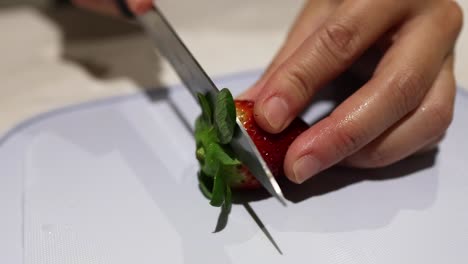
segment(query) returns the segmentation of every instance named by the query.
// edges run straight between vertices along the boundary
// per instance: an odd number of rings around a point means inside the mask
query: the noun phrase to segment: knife
[[[152,9],[144,14],[135,17],[140,23],[151,38],[159,51],[169,62],[181,80],[188,89],[198,103],[197,96],[198,93],[204,94],[214,98],[219,91],[216,86],[199,64],[182,41],[168,21],[157,7],[153,7]],[[237,158],[248,167],[251,172],[267,191],[274,197],[278,199],[280,203],[286,206],[285,198],[279,185],[253,142],[241,123],[237,118],[237,126],[232,140],[230,144]]]

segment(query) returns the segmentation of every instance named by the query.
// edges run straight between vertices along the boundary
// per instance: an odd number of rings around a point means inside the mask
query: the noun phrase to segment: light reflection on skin
[[[351,110],[347,110],[351,105],[345,102],[338,108],[327,118],[321,121],[307,131],[302,134],[296,139],[296,143],[291,146],[289,152],[294,153],[298,153],[293,157],[287,156],[285,163],[286,171],[288,175],[293,175],[291,166],[286,166],[293,163],[306,155],[312,155],[322,162],[321,172],[322,171],[334,165],[341,162],[345,158],[342,154],[352,154],[353,148],[356,148],[355,152],[373,139],[368,135],[376,132],[367,130],[372,126],[359,124],[366,115],[376,113],[367,109],[374,106],[374,102],[378,102],[378,93],[369,97],[363,97],[363,103]],[[350,131],[350,128],[355,130],[358,135],[352,139],[355,143],[350,143],[350,147],[345,146],[349,143],[337,144],[330,143],[326,153],[317,151],[321,147],[313,147],[324,143],[324,139],[336,138],[336,140],[342,140],[333,136],[338,131]],[[335,120],[341,116],[345,116],[339,122]],[[366,128],[365,130],[359,129],[362,127]],[[383,126],[374,126],[378,128]],[[353,144],[359,144],[358,146]]]

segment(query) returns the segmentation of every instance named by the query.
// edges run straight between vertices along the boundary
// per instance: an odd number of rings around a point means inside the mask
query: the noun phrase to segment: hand
[[[115,0],[72,0],[73,3],[78,6],[87,9],[95,11],[106,14],[118,16],[122,14],[121,13],[117,5]],[[153,3],[152,0],[127,0],[127,4],[132,13],[137,14],[141,14],[150,9]]]
[[[328,117],[324,118],[298,137],[289,148],[284,165],[286,175],[293,181],[300,183],[321,171],[337,164],[363,168],[372,168],[386,166],[413,154],[434,147],[441,140],[452,119],[455,93],[455,82],[453,70],[453,49],[462,25],[462,10],[453,0],[408,0],[404,1],[384,0],[314,0],[307,4],[295,24],[286,42],[260,80],[241,97],[256,101],[255,108],[256,120],[263,129],[273,133],[283,130],[309,103],[317,91],[346,71],[370,48],[378,47],[383,55],[376,66],[367,65],[371,73],[368,81],[336,108]]]

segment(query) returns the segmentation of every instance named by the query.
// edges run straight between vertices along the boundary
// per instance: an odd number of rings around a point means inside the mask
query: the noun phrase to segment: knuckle
[[[392,164],[394,161],[394,157],[393,157],[387,152],[383,149],[374,149],[368,152],[366,159],[367,158],[368,159],[367,164],[366,164],[368,168],[380,168],[385,167]]]
[[[463,10],[459,4],[454,0],[440,0],[436,1],[434,5],[430,5],[430,9],[431,8],[435,10],[433,15],[434,19],[435,26],[440,27],[440,29],[450,34],[450,36],[454,36],[458,35],[462,28],[463,24]]]
[[[360,151],[354,155],[349,159],[348,163],[355,167],[362,168],[380,168],[388,166],[394,162],[394,158],[387,152],[383,149],[375,148],[370,149],[365,149]]]
[[[446,2],[446,8],[445,8],[447,16],[450,18],[451,24],[453,28],[457,33],[461,31],[463,24],[463,10],[459,4],[455,1],[451,0]]]
[[[389,89],[394,94],[389,98],[394,98],[395,107],[395,111],[398,116],[402,116],[406,114],[410,111],[416,108],[418,104],[422,99],[425,95],[426,87],[428,87],[428,83],[427,79],[423,77],[423,75],[415,71],[406,70],[408,71],[402,71],[403,73],[398,74],[394,77],[390,79],[389,84]]]
[[[286,67],[284,69],[285,74],[282,76],[287,79],[287,82],[291,84],[292,91],[288,91],[294,93],[296,97],[302,101],[307,100],[313,92],[311,87],[311,83],[308,77],[309,75],[307,74],[306,67],[303,67],[295,65],[289,65]]]
[[[341,62],[350,63],[353,57],[354,53],[356,38],[357,40],[358,30],[349,23],[345,25],[344,23],[335,23],[326,26],[318,35],[318,38],[321,45],[321,49],[329,55],[333,60]]]
[[[453,106],[447,104],[435,103],[430,105],[423,108],[423,112],[424,112],[427,119],[428,124],[427,125],[430,130],[431,135],[442,135],[449,127],[453,119]]]
[[[365,134],[357,125],[352,123],[352,121],[343,122],[334,117],[332,113],[328,118],[330,122],[336,124],[340,124],[336,128],[334,132],[335,137],[335,141],[332,143],[335,147],[338,156],[342,157],[346,157],[355,152],[361,147],[363,143],[365,138]]]

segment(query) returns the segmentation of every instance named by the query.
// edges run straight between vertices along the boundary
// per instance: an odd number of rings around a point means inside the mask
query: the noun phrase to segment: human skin
[[[102,13],[110,15],[117,16],[121,15],[120,11],[115,3],[115,0],[72,0],[73,4],[80,7]],[[127,0],[127,5],[131,11],[135,14],[141,14],[147,11],[152,7],[153,3],[151,0]]]
[[[338,164],[357,168],[374,168],[387,166],[407,157],[433,148],[441,141],[452,120],[455,94],[454,59],[453,51],[463,23],[463,14],[458,4],[451,0],[314,0],[306,3],[281,48],[263,75],[254,86],[246,90],[239,98],[254,100],[256,121],[263,129],[272,133],[280,132],[309,105],[315,94],[328,83],[359,65],[358,72],[364,70],[361,76],[368,76],[365,83],[333,110],[331,114],[312,126],[295,140],[288,150],[284,165],[286,177],[297,183],[303,182],[321,171]],[[73,0],[77,5],[111,14],[119,14],[112,0]],[[128,0],[129,8],[136,13],[143,13],[151,7],[152,2],[147,0]],[[363,54],[374,48],[380,53],[376,64],[360,60]]]
[[[265,130],[276,133],[284,129],[310,102],[318,90],[352,67],[367,50],[376,46],[383,54],[376,65],[368,65],[366,70],[371,73],[366,83],[360,87],[328,116],[300,135],[289,148],[285,161],[285,173],[294,182],[301,183],[319,172],[337,164],[361,168],[374,168],[386,166],[414,154],[433,148],[443,137],[452,120],[455,93],[454,62],[453,50],[463,22],[462,10],[456,2],[448,0],[409,0],[405,1],[383,0],[317,0],[308,2],[292,29],[286,41],[260,80],[240,97],[255,100],[256,121]]]

